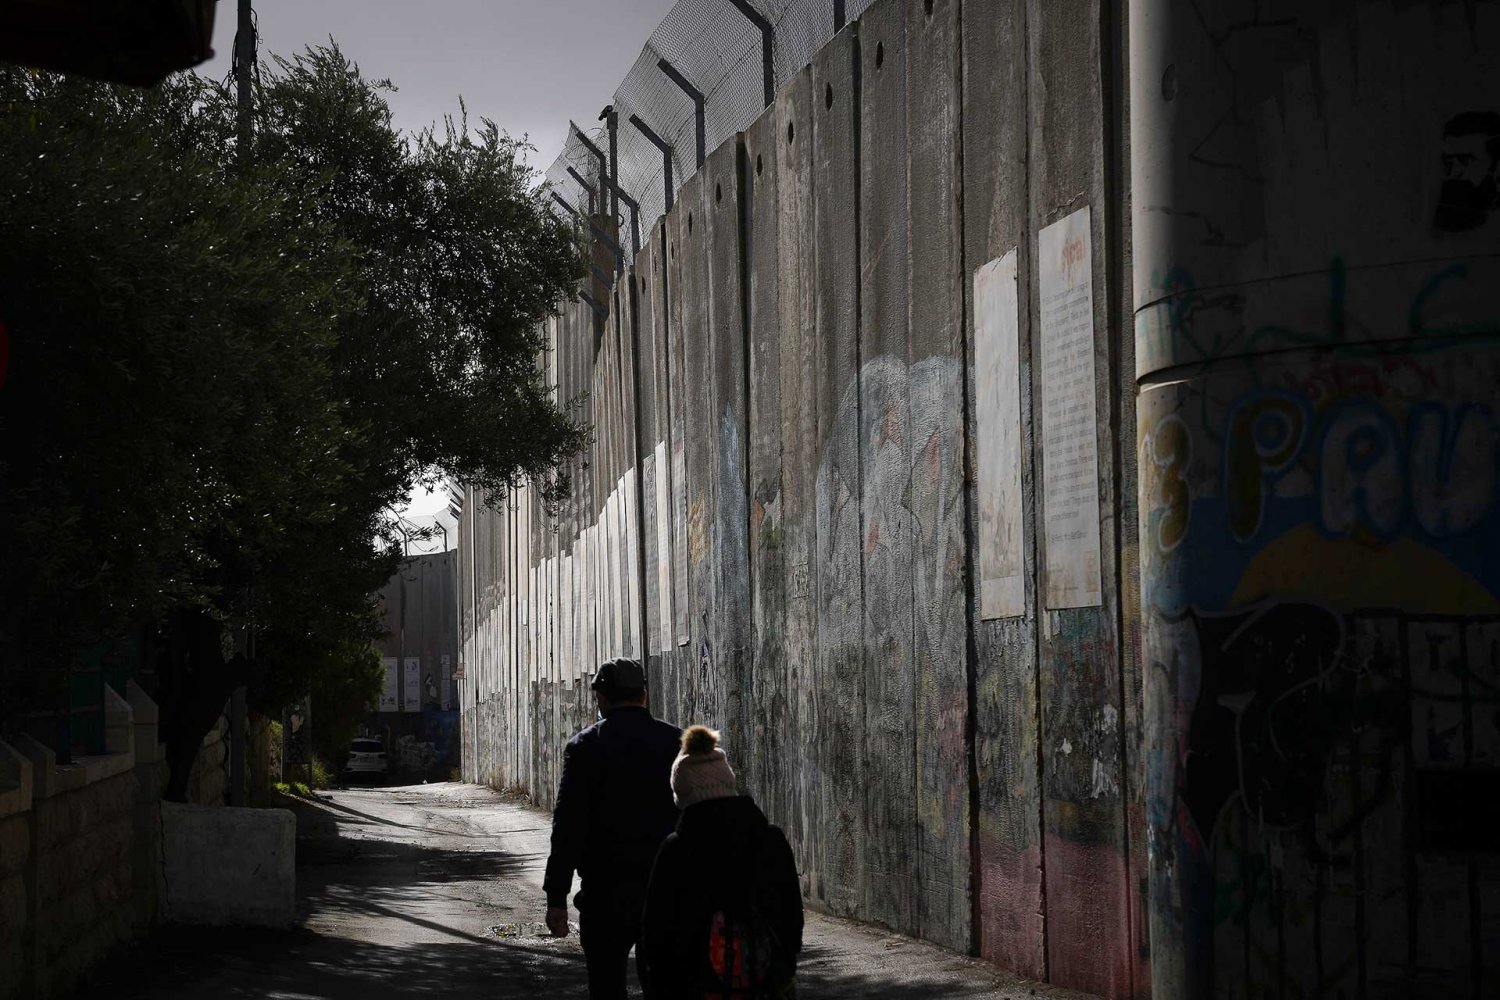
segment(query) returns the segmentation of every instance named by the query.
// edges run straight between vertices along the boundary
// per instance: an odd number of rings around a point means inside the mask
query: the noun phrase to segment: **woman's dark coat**
[[[708,950],[708,928],[716,911],[743,907],[752,894],[777,942],[779,951],[793,969],[802,944],[803,909],[794,857],[781,829],[771,825],[750,797],[738,796],[692,804],[683,810],[675,832],[668,836],[658,852],[647,892],[642,941],[642,977],[650,1000],[702,999],[706,987],[697,979]]]

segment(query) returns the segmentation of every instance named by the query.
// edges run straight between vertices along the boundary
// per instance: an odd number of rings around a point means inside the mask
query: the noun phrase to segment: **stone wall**
[[[65,793],[38,800],[33,812],[35,896],[32,906],[36,995],[51,995],[69,987],[82,969],[87,969],[135,931],[134,908],[129,902],[136,883],[131,854],[136,833],[133,807],[138,785],[132,769]]]
[[[19,970],[24,969],[26,956],[23,935],[31,902],[30,882],[31,854],[30,810],[32,795],[30,762],[4,743],[0,741],[0,997],[6,1000],[19,995]]]
[[[165,755],[157,741],[157,706],[132,682],[128,701],[106,688],[106,753],[59,767],[51,750],[27,736],[0,743],[0,1000],[55,997],[73,988],[94,964],[117,946],[142,932],[155,916],[155,869],[159,864],[159,836],[156,810],[166,775]]]
[[[187,787],[186,802],[199,805],[222,805],[226,804],[229,785],[229,721],[226,715],[221,714],[214,726],[205,736],[202,746],[194,761]]]

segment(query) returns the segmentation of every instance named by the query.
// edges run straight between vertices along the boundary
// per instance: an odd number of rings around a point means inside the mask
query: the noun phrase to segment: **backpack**
[[[699,980],[703,985],[703,1000],[791,1000],[795,999],[794,963],[776,934],[774,915],[766,909],[759,897],[759,880],[755,876],[765,870],[762,861],[766,852],[763,845],[753,867],[749,889],[727,905],[714,909],[709,915],[705,934],[699,938],[704,944]]]

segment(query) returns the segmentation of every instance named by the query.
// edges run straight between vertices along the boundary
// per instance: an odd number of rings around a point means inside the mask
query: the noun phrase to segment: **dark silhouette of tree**
[[[309,689],[338,690],[343,677],[369,675],[369,642],[380,633],[373,596],[399,561],[390,512],[416,484],[450,476],[498,494],[528,476],[557,498],[569,489],[557,466],[586,440],[571,411],[554,403],[536,360],[545,345],[538,326],[585,270],[577,235],[543,208],[517,143],[488,120],[471,129],[464,117],[413,137],[397,132],[382,95],[389,83],[369,80],[332,44],[271,67],[257,85],[256,139],[247,157],[235,150],[235,102],[222,86],[185,74],[144,92],[22,70],[0,70],[0,317],[9,332],[10,360],[0,395],[0,521],[6,565],[0,597],[0,718],[65,700],[66,668],[82,651],[148,622],[172,773],[168,797],[182,797],[195,752],[235,686],[249,684],[253,704],[270,715]]]

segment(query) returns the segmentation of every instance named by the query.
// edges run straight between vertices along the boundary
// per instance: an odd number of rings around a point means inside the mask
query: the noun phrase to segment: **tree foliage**
[[[517,144],[489,120],[472,129],[464,118],[413,137],[396,131],[383,96],[390,84],[369,80],[332,44],[273,65],[256,90],[256,140],[249,151],[235,149],[235,104],[225,88],[186,74],[144,92],[19,70],[0,72],[0,317],[10,333],[11,361],[0,394],[0,530],[8,557],[0,610],[0,667],[6,692],[46,706],[61,696],[45,682],[83,649],[146,621],[156,628],[158,696],[177,780],[233,687],[249,682],[255,702],[271,712],[310,687],[339,683],[379,631],[373,594],[397,566],[389,514],[415,483],[448,476],[497,492],[528,476],[560,495],[569,485],[553,472],[585,439],[570,410],[555,405],[538,367],[541,322],[584,270],[577,236],[544,209]]]

